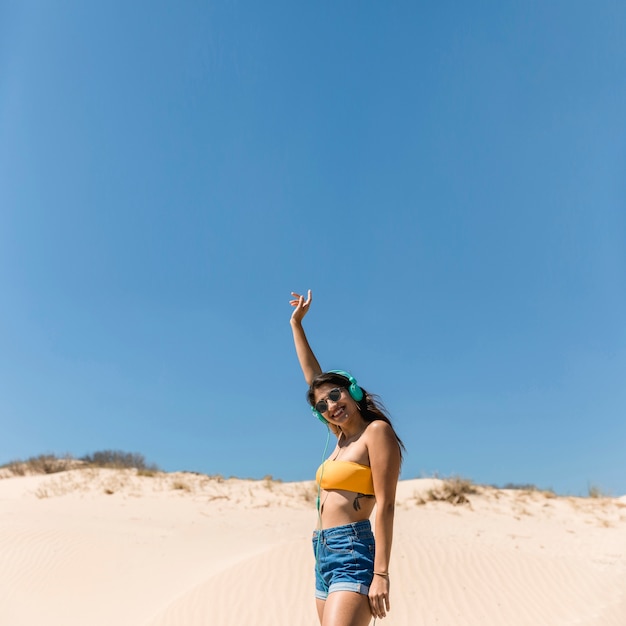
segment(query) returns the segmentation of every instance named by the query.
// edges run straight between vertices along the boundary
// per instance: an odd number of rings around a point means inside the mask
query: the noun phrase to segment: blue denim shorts
[[[312,541],[314,553],[316,558],[316,598],[325,600],[329,593],[336,591],[351,591],[367,595],[373,578],[375,547],[374,538],[369,520],[362,521],[314,532]]]

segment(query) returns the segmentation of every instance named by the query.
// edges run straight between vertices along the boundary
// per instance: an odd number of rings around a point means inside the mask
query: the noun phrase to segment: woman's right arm
[[[290,321],[297,356],[306,382],[310,385],[316,376],[323,372],[309,344],[304,330],[302,325],[302,321],[307,312],[312,301],[312,297],[311,290],[309,290],[306,301],[303,296],[293,292],[291,294],[293,298],[290,303],[294,308]]]

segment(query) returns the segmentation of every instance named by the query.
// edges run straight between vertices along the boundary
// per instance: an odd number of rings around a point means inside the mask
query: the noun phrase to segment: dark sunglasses
[[[333,388],[328,394],[326,398],[318,401],[314,406],[315,410],[320,413],[325,413],[328,409],[328,400],[329,400],[335,403],[341,398],[343,392],[343,388]]]

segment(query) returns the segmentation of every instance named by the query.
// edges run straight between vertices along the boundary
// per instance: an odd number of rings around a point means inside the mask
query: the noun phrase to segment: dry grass
[[[44,487],[39,487],[35,492],[35,496],[39,499],[47,498],[51,495],[49,491]]]
[[[527,496],[539,495],[549,499],[557,498],[556,492],[552,488],[542,489],[531,483],[507,483],[501,487],[494,487],[498,489],[517,491]]]
[[[299,491],[300,498],[305,502],[310,503],[315,502],[318,494],[318,486],[316,482],[309,482],[301,485]]]
[[[1,467],[9,472],[10,475],[17,476],[22,476],[42,474],[51,474],[66,471],[81,466],[82,462],[68,454],[62,457],[58,457],[53,454],[39,454],[41,455],[30,457],[25,460],[15,459],[6,464]]]
[[[273,506],[300,508],[315,501],[315,483],[286,483],[269,475],[261,479],[241,479],[233,477],[226,479],[220,475],[211,476],[195,472],[181,472],[169,473],[131,468],[120,469],[91,467],[83,463],[79,468],[45,477],[35,485],[30,493],[40,499],[76,495],[83,499],[104,494],[123,499],[153,497],[159,494],[169,492],[183,498],[193,498],[196,502],[219,507],[243,506],[248,509]]]
[[[444,501],[454,505],[465,504],[471,503],[466,496],[478,493],[478,488],[471,480],[458,476],[454,476],[447,479],[443,479],[439,486],[429,489],[424,496],[415,496],[418,504],[424,503],[430,501]]]
[[[591,483],[588,487],[588,497],[594,499],[600,499],[610,497],[606,492],[597,485]]]
[[[17,459],[1,466],[10,476],[25,476],[57,473],[80,468],[87,468],[134,469],[146,476],[155,476],[159,471],[157,464],[148,464],[143,455],[115,450],[102,450],[80,458],[76,458],[69,454],[60,457],[51,453],[30,457],[24,460]]]
[[[116,469],[121,469],[136,468],[134,469],[150,472],[158,472],[160,468],[155,464],[148,464],[145,458],[142,454],[134,452],[126,452],[118,450],[101,450],[85,456],[80,459],[89,467],[98,467]]]
[[[538,487],[531,483],[513,483],[509,482],[500,487],[496,486],[496,488],[507,490],[511,490],[529,492],[534,492],[539,491]]]
[[[137,470],[137,474],[138,476],[147,477],[155,477],[159,473],[159,469],[145,469],[141,468]]]
[[[524,515],[529,513],[519,504],[532,500],[536,500],[540,498],[553,499],[559,496],[551,489],[540,489],[531,483],[517,484],[509,483],[501,487],[494,485],[477,485],[472,480],[459,476],[453,476],[448,478],[437,479],[437,485],[425,492],[416,492],[413,497],[414,502],[420,505],[435,501],[447,502],[454,505],[465,504],[471,504],[469,496],[474,495],[481,495],[497,500],[508,497],[505,492],[508,490],[515,491],[515,497],[520,513]]]
[[[272,475],[266,475],[263,479],[265,488],[272,492],[275,486],[276,485],[281,483],[283,482],[279,479],[274,479]]]

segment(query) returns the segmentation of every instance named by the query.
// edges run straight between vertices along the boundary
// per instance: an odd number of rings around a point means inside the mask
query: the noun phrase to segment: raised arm
[[[290,321],[297,356],[306,382],[310,385],[316,376],[323,372],[309,344],[301,322],[307,313],[313,297],[309,289],[306,301],[302,295],[292,292],[292,299],[290,303],[294,308]]]

